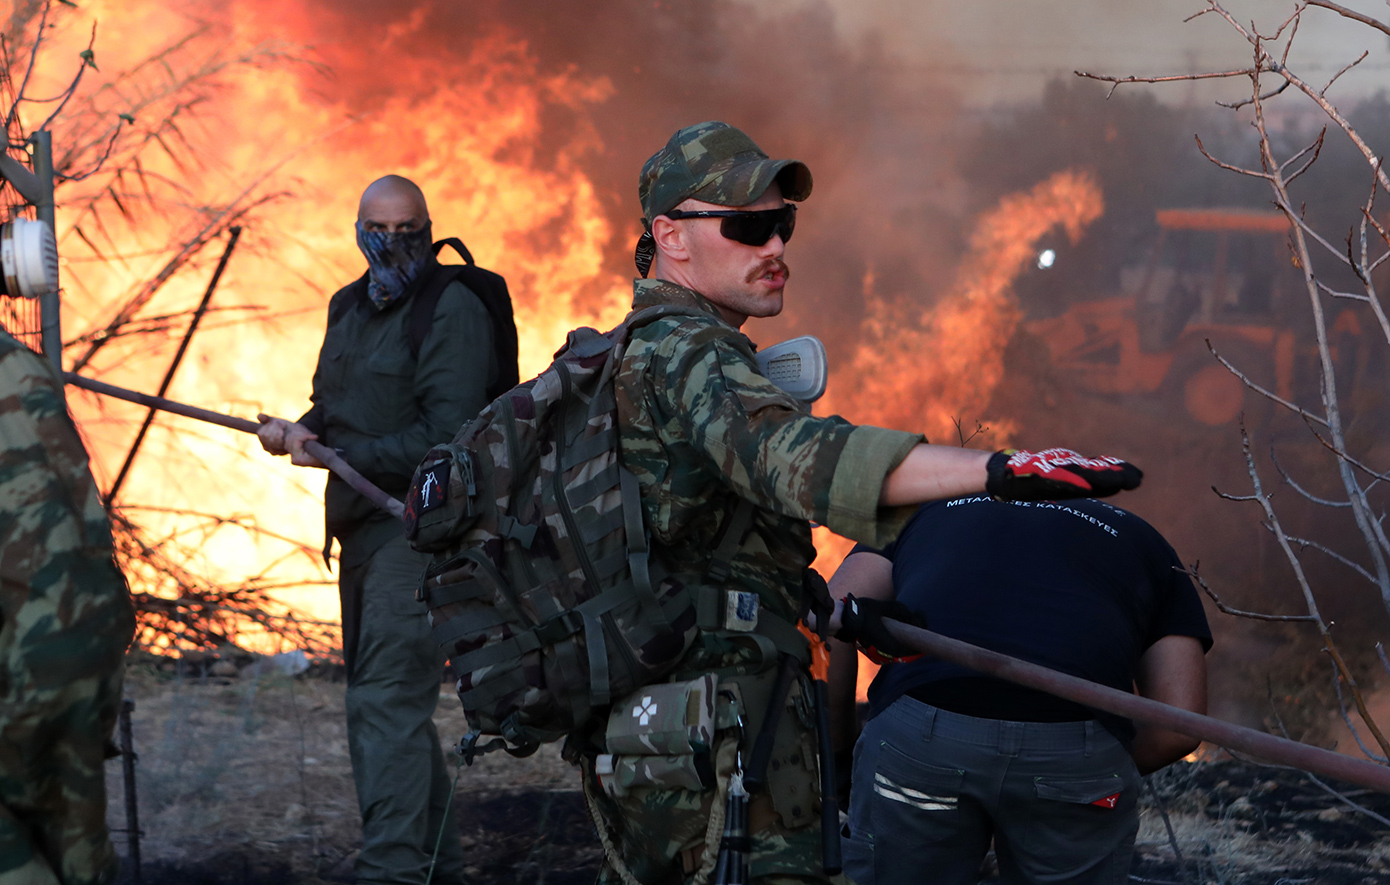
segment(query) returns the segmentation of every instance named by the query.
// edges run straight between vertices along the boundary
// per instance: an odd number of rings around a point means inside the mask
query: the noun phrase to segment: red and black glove
[[[844,605],[841,616],[841,627],[834,637],[842,641],[855,644],[873,661],[878,664],[907,662],[922,657],[921,653],[901,643],[890,634],[882,620],[886,618],[923,629],[927,628],[926,618],[920,613],[909,608],[900,602],[848,596],[843,599]]]
[[[1035,453],[1018,450],[1006,450],[994,453],[987,463],[986,492],[1001,500],[1028,501],[1110,496],[1122,490],[1131,490],[1139,487],[1143,475],[1140,469],[1129,463],[1113,457],[1087,458],[1069,449],[1055,448]]]

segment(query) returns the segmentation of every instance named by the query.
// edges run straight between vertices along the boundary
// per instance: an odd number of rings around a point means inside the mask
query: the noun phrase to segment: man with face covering
[[[415,183],[394,174],[373,182],[362,195],[356,228],[358,244],[370,265],[366,275],[336,293],[330,301],[326,334],[313,380],[312,408],[297,422],[263,416],[259,438],[271,454],[288,454],[297,466],[324,466],[303,450],[304,441],[316,439],[337,450],[351,466],[389,493],[402,497],[416,465],[432,445],[447,441],[490,400],[487,393],[504,370],[495,355],[493,323],[481,299],[456,278],[442,290],[417,354],[411,344],[413,305],[432,276],[448,271],[434,260],[427,203]],[[331,473],[325,495],[328,542],[339,541],[344,648],[348,666],[347,713],[350,753],[363,824],[363,845],[356,862],[357,883],[424,883],[439,834],[444,829],[432,883],[462,882],[461,848],[450,810],[450,775],[432,719],[438,697],[443,658],[430,635],[424,606],[414,596],[428,556],[410,550],[399,520],[379,510]]]

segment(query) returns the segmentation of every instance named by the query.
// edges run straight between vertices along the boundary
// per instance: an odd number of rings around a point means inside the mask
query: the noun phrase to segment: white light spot
[[[1036,265],[1039,269],[1048,269],[1054,265],[1056,258],[1056,252],[1052,249],[1046,249],[1038,254]]]

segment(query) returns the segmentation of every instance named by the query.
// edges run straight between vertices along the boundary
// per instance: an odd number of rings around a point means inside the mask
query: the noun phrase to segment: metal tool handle
[[[817,730],[821,783],[821,810],[823,861],[824,872],[832,876],[841,872],[843,866],[840,841],[839,808],[836,786],[836,774],[829,715],[829,695],[827,683],[819,679],[813,681],[816,698]]]

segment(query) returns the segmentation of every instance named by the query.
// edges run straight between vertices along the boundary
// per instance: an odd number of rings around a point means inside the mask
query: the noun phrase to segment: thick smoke
[[[631,250],[638,231],[637,174],[641,165],[677,128],[706,119],[721,119],[746,129],[769,153],[805,160],[815,174],[815,192],[800,219],[794,248],[788,315],[756,336],[771,341],[795,329],[823,336],[836,356],[848,352],[862,309],[862,278],[871,264],[881,287],[926,299],[937,290],[959,242],[946,141],[954,101],[938,83],[904,81],[873,43],[849,46],[837,31],[830,8],[813,3],[766,5],[724,0],[698,4],[628,1],[576,4],[552,1],[534,3],[425,4],[311,3],[306,17],[315,24],[310,39],[333,68],[333,99],[349,110],[362,111],[384,96],[477,88],[481,85],[449,78],[448,59],[467,59],[499,37],[523,41],[542,77],[574,74],[609,84],[607,99],[578,106],[556,102],[546,107],[543,132],[531,143],[498,146],[498,152],[524,151],[538,168],[569,148],[577,132],[592,132],[601,146],[581,162],[617,232],[605,250],[606,265],[616,274],[632,276]],[[438,76],[430,81],[394,76],[422,58],[433,58]],[[401,34],[379,52],[363,51],[389,33]],[[420,147],[448,152],[447,143]]]
[[[1015,289],[1024,326],[1004,355],[1004,375],[992,399],[960,409],[967,430],[977,420],[1003,422],[1017,445],[1062,444],[1125,455],[1147,469],[1146,487],[1123,503],[1152,520],[1234,605],[1267,611],[1299,611],[1299,596],[1251,506],[1220,501],[1209,487],[1240,494],[1249,490],[1236,426],[1195,424],[1183,411],[1181,379],[1170,378],[1157,390],[1106,395],[1058,369],[1027,321],[1062,315],[1074,305],[1121,294],[1123,273],[1148,261],[1159,235],[1153,213],[1160,208],[1225,205],[1269,208],[1260,186],[1219,171],[1198,155],[1191,136],[1199,131],[1210,148],[1233,160],[1253,161],[1248,127],[1236,118],[1164,105],[1142,92],[1126,91],[1106,102],[1095,83],[1057,83],[1035,104],[981,117],[962,113],[948,87],[915,72],[874,42],[851,44],[837,30],[831,9],[814,3],[758,5],[727,0],[696,4],[628,0],[591,4],[552,2],[428,5],[313,2],[299,9],[299,40],[310,41],[335,72],[328,83],[307,72],[303,83],[349,114],[366,112],[382,102],[491,88],[454,72],[476,71],[479,53],[519,43],[540,77],[575,78],[595,85],[597,99],[546,103],[538,135],[494,148],[539,169],[573,163],[583,171],[614,232],[603,248],[604,268],[616,277],[631,276],[631,245],[637,234],[636,176],[643,160],[681,125],[718,118],[745,128],[769,153],[805,160],[817,181],[789,255],[793,272],[786,315],[749,327],[762,342],[809,332],[826,340],[835,366],[850,366],[864,335],[866,315],[914,317],[950,291],[973,222],[1004,199],[1069,169],[1096,177],[1106,212],[1075,244],[1055,232],[1056,268],[1026,274]],[[1316,461],[1303,436],[1249,400],[1248,419],[1262,467],[1276,477],[1265,452],[1275,443],[1287,467]],[[1332,205],[1360,185],[1341,171],[1355,164],[1324,162],[1306,184],[1316,214],[1340,223]],[[1222,672],[1237,672],[1252,653],[1247,624],[1212,612],[1226,654],[1213,660]],[[1380,625],[1385,615],[1359,593],[1332,593],[1331,616]],[[487,138],[456,119],[417,149],[447,157],[451,126],[459,138]],[[1260,700],[1232,687],[1216,711],[1256,718]],[[1289,502],[1292,525],[1310,530],[1324,516]],[[1340,586],[1346,575],[1327,563],[1313,569],[1320,586]],[[852,417],[857,390],[834,390],[834,404]],[[1306,336],[1296,302],[1280,321]],[[1273,370],[1254,353],[1251,372],[1271,382]],[[1181,367],[1210,357],[1198,352],[1174,357]],[[1365,116],[1376,123],[1387,115],[1372,102]],[[1293,126],[1283,136],[1290,144],[1305,134]],[[896,369],[911,372],[911,354]],[[576,157],[577,140],[592,146]],[[879,303],[865,305],[867,287]]]
[[[331,165],[343,192],[323,194],[346,221],[362,184],[379,174],[408,167],[424,187],[436,213],[471,219],[472,229],[440,231],[489,244],[478,259],[508,275],[519,304],[535,313],[544,281],[567,275],[589,281],[574,296],[597,317],[632,272],[632,247],[638,233],[637,174],[642,162],[681,125],[718,118],[746,129],[770,154],[805,160],[817,180],[788,256],[793,271],[785,316],[749,325],[763,344],[794,334],[818,334],[841,370],[854,364],[871,315],[882,329],[925,312],[951,294],[975,224],[1004,201],[1069,170],[1098,182],[1106,212],[1074,243],[1058,230],[1055,267],[1026,272],[1002,306],[1023,318],[1002,358],[1004,371],[989,401],[966,404],[957,418],[1007,424],[1010,441],[1024,447],[1060,444],[1126,456],[1147,470],[1146,487],[1122,501],[1161,529],[1234,605],[1266,611],[1299,611],[1300,599],[1251,506],[1220,501],[1209,486],[1241,495],[1248,490],[1237,427],[1197,425],[1186,416],[1177,379],[1147,392],[1100,393],[1058,367],[1034,321],[1061,316],[1077,305],[1122,294],[1125,271],[1146,263],[1157,239],[1155,209],[1201,205],[1268,206],[1260,187],[1215,170],[1195,151],[1193,132],[1228,159],[1251,161],[1249,129],[1240,122],[1167,106],[1128,89],[1107,102],[1095,84],[1055,84],[1035,106],[965,114],[948,87],[871,40],[850,42],[824,3],[642,0],[382,4],[365,0],[309,0],[296,4],[252,0],[205,11],[255,39],[273,35],[310,48],[330,70],[296,69],[300,129],[318,128],[327,140],[305,153],[305,164]],[[1246,415],[1266,477],[1276,476],[1266,454],[1273,443],[1283,464],[1325,494],[1336,488],[1313,471],[1319,455],[1303,431],[1250,401]],[[1335,228],[1347,218],[1322,204],[1355,205],[1364,167],[1329,143],[1329,156],[1304,183],[1311,208]],[[1244,624],[1213,612],[1223,671],[1235,673],[1252,648]],[[1329,616],[1381,628],[1385,612],[1359,592],[1332,593]],[[597,267],[565,267],[587,216],[599,218]],[[1215,710],[1258,718],[1262,688],[1247,681]],[[1292,526],[1306,535],[1344,515],[1296,506],[1288,493]],[[1379,389],[1366,383],[1359,433],[1375,438]],[[304,237],[318,244],[351,242],[323,218]],[[834,404],[852,417],[860,390],[840,376]],[[1344,586],[1348,572],[1330,564],[1313,572],[1321,588]],[[276,360],[276,377],[307,380],[313,352],[304,353],[302,370]],[[521,115],[539,102],[538,125],[510,126],[508,102]],[[1367,104],[1366,119],[1390,133],[1383,102]],[[907,373],[933,354],[919,351],[886,368]],[[525,173],[525,187],[501,188],[496,176]],[[488,206],[488,195],[506,191],[514,202]],[[359,115],[364,122],[332,135],[343,119]],[[1253,363],[1252,373],[1269,381],[1274,368]],[[1304,335],[1293,313],[1278,321]],[[1356,370],[1373,377],[1378,364],[1368,361]],[[935,57],[931,69],[947,68],[954,59]],[[1288,143],[1311,134],[1289,127]],[[894,409],[909,424],[911,404]]]

